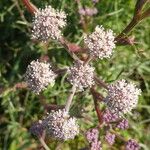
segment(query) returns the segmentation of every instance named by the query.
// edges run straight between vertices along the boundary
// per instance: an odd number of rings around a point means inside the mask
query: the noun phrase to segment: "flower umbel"
[[[74,65],[75,66],[70,67],[69,71],[69,75],[68,79],[71,84],[76,86],[78,89],[82,91],[85,88],[91,87],[94,83],[94,68],[91,66],[87,64],[83,65],[85,64],[81,61],[77,61],[79,62],[75,62]]]
[[[93,128],[89,129],[86,133],[86,137],[88,141],[90,144],[90,150],[101,150],[102,148],[101,142],[98,140],[99,132],[97,128]]]
[[[119,119],[119,116],[117,114],[113,113],[108,109],[106,109],[103,114],[102,118],[103,122],[107,123],[112,122],[113,122]]]
[[[70,115],[66,111],[65,109],[61,110],[60,109],[57,111],[53,111],[45,118],[44,122],[47,134],[52,137],[59,140],[63,140],[65,141],[69,139],[74,139],[74,138],[79,132],[79,127],[77,123],[75,122],[77,121],[75,117],[70,117]]]
[[[96,26],[95,31],[90,35],[86,35],[84,39],[84,41],[86,45],[88,48],[89,54],[94,57],[97,57],[101,59],[105,58],[109,58],[112,54],[113,50],[115,47],[115,43],[114,39],[115,39],[113,31],[111,30],[110,29],[105,31],[103,27],[101,26]]]
[[[91,143],[90,150],[102,150],[102,146],[101,141],[95,141]]]
[[[140,89],[136,88],[135,84],[131,83],[128,83],[124,80],[120,80],[115,83],[112,83],[114,84],[108,86],[108,95],[105,100],[104,100],[109,108],[110,108],[111,112],[116,113],[120,115],[125,114],[129,112],[131,112],[132,109],[135,108],[138,102],[138,96],[140,95],[141,91]]]
[[[44,131],[44,127],[42,121],[43,120],[38,120],[40,121],[36,122],[33,124],[32,125],[30,128],[30,132],[35,135],[39,137],[41,137]]]
[[[98,138],[99,133],[98,129],[94,128],[90,129],[86,132],[86,137],[89,143],[90,143],[97,140]]]
[[[131,139],[127,141],[126,145],[125,150],[139,150],[140,148],[139,144],[133,139]]]
[[[116,127],[120,129],[124,130],[129,128],[129,124],[127,119],[122,119],[117,125]]]
[[[51,70],[51,67],[49,63],[43,62],[39,62],[38,60],[36,61],[32,61],[29,66],[28,64],[28,66],[25,74],[25,79],[27,83],[29,88],[34,92],[37,94],[46,88],[49,84],[53,84],[55,81],[56,74]]]
[[[79,14],[86,16],[92,16],[97,14],[98,12],[99,11],[95,8],[86,7],[84,8],[80,8],[79,10]]]
[[[109,132],[107,132],[105,137],[105,141],[106,140],[108,144],[113,145],[115,142],[115,136],[116,138],[115,134],[113,134]]]
[[[45,42],[50,38],[55,40],[60,38],[62,34],[61,35],[61,30],[66,24],[66,14],[62,11],[55,10],[55,9],[50,6],[47,6],[43,9],[39,9],[35,14],[33,21],[33,22],[32,39],[41,40],[39,41]]]

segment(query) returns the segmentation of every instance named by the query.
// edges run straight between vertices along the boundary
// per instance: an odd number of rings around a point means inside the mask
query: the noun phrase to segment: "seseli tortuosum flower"
[[[39,60],[34,61],[36,60],[32,61],[28,66],[25,74],[25,81],[26,81],[28,86],[31,90],[37,94],[38,94],[43,90],[50,84],[54,84],[56,75],[51,69],[51,65],[49,63],[43,62],[39,62]]]
[[[94,83],[94,68],[88,64],[85,64],[84,66],[84,62],[80,61],[78,61],[74,63],[74,66],[70,67],[69,70],[69,74],[68,79],[71,84],[76,86],[78,90],[82,90],[81,91],[85,89],[83,88],[86,88],[91,87]]]
[[[127,141],[125,146],[125,150],[139,150],[140,148],[140,147],[136,140],[132,139],[131,139]]]
[[[137,106],[138,101],[138,97],[141,93],[141,90],[136,87],[135,84],[126,82],[126,81],[122,79],[123,80],[118,80],[118,81],[108,86],[108,95],[104,100],[112,113],[115,113],[120,115],[125,114],[131,112],[131,110]]]
[[[70,139],[74,139],[77,134],[78,136],[79,131],[79,127],[77,123],[77,119],[74,117],[70,117],[69,112],[64,109],[58,109],[60,110],[50,112],[46,118],[44,119],[43,123],[45,127],[47,135],[50,137],[53,137],[54,139],[61,140],[65,141]]]
[[[33,19],[32,40],[33,39],[34,39],[42,41],[42,42],[46,42],[49,38],[54,40],[57,39],[61,38],[62,35],[61,30],[65,27],[66,23],[66,16],[65,12],[57,10],[56,10],[50,6],[47,6],[43,9],[39,9],[36,13],[35,11],[35,15]]]
[[[101,26],[96,26],[95,30],[92,34],[88,35],[87,34],[84,38],[84,42],[88,49],[89,54],[93,57],[96,58],[101,58],[99,59],[108,58],[112,55],[113,51],[114,47],[115,49],[115,42],[114,38],[115,39],[113,31],[109,29],[110,30],[106,30]]]

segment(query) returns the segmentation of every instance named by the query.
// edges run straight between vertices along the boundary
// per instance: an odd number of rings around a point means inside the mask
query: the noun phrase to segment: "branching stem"
[[[144,12],[142,12],[142,9],[144,5],[148,0],[137,0],[137,2],[135,6],[135,10],[133,18],[131,21],[125,28],[115,39],[117,42],[117,44],[122,43],[122,41],[129,32],[143,19],[149,16],[150,16],[150,8],[148,9]],[[128,45],[130,43],[129,41]]]
[[[63,47],[65,47],[67,51],[74,60],[78,60],[80,59],[76,56],[78,55],[75,55],[73,51],[71,51],[71,49],[69,47],[69,43],[66,39],[62,37],[59,41]]]
[[[94,79],[99,86],[103,87],[108,90],[108,88],[107,84],[95,75],[94,74]]]

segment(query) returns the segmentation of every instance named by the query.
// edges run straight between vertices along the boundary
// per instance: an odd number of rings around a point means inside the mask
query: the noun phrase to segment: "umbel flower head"
[[[106,109],[103,114],[102,118],[103,119],[101,120],[107,124],[111,122],[114,122],[119,119],[119,118],[118,114],[113,113],[108,109]]]
[[[31,127],[30,128],[30,132],[34,135],[39,137],[43,137],[42,136],[44,132],[44,127],[42,121],[43,120],[39,120],[38,122],[33,123]]]
[[[79,127],[76,121],[77,121],[75,117],[69,117],[71,116],[67,113],[65,109],[60,109],[57,111],[53,111],[45,118],[44,122],[47,134],[49,134],[47,135],[56,139],[65,141],[69,139],[74,139],[74,138],[79,132]]]
[[[51,65],[49,63],[43,62],[39,62],[38,60],[34,61],[36,60],[32,61],[28,66],[25,74],[25,79],[29,88],[34,92],[37,94],[46,88],[49,84],[53,84],[55,81],[56,74],[51,70]]]
[[[102,150],[102,146],[100,141],[98,139],[99,133],[98,129],[94,128],[90,129],[86,132],[86,137],[88,141],[90,144],[90,150]]]
[[[97,14],[98,12],[99,11],[95,8],[86,7],[84,8],[80,8],[79,10],[79,14],[86,16],[92,16]]]
[[[125,150],[139,150],[140,148],[140,147],[136,140],[132,139],[128,140],[126,143]]]
[[[116,113],[120,115],[125,114],[129,112],[131,112],[132,109],[135,108],[138,102],[138,95],[140,95],[141,91],[140,89],[136,88],[135,84],[131,83],[128,83],[124,80],[120,80],[108,86],[108,95],[104,101],[106,102],[111,111],[111,112]]]
[[[111,30],[110,29],[105,31],[103,27],[101,26],[96,26],[95,31],[90,35],[86,35],[84,39],[84,42],[88,48],[89,54],[94,57],[102,59],[105,58],[109,58],[112,54],[113,50],[115,47],[115,43],[114,39],[115,39],[113,31]]]
[[[33,19],[33,26],[32,35],[32,39],[41,40],[39,41],[45,42],[50,38],[55,40],[60,38],[62,34],[61,35],[61,30],[66,24],[66,14],[62,11],[55,10],[55,9],[50,6],[47,6],[43,9],[39,9],[36,13],[35,11],[35,15]]]
[[[116,138],[115,134],[113,134],[109,132],[107,132],[105,136],[105,140],[106,140],[108,144],[113,145],[115,142],[115,136]]]
[[[87,64],[84,65],[84,62],[80,61],[78,61],[74,63],[74,66],[70,67],[69,71],[69,75],[68,79],[71,84],[76,86],[78,89],[82,91],[85,88],[91,87],[94,83],[94,78],[93,80],[94,74],[94,68]]]
[[[93,143],[92,142],[97,140],[99,135],[99,133],[98,129],[94,128],[90,129],[86,132],[86,137],[89,143]]]
[[[116,127],[120,129],[124,130],[129,128],[129,123],[127,119],[122,119],[117,125]]]

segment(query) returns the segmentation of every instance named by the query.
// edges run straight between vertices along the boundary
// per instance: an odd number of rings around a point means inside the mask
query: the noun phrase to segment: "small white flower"
[[[105,31],[103,27],[101,26],[96,26],[95,31],[90,35],[86,35],[84,38],[84,42],[88,48],[89,54],[94,57],[102,59],[105,58],[109,58],[112,54],[113,50],[115,47],[115,43],[114,39],[115,39],[113,31],[111,30],[110,29]]]
[[[46,6],[46,8],[44,9],[39,9],[35,14],[33,21],[32,38],[32,39],[36,39],[42,41],[42,42],[46,42],[49,38],[54,39],[54,40],[57,39],[61,38],[61,30],[66,24],[66,14],[62,11],[55,10],[55,9],[50,6]]]
[[[85,88],[91,87],[94,83],[94,68],[89,65],[88,64],[84,65],[84,62],[80,61],[77,62],[76,63],[75,61],[74,66],[70,67],[69,72],[69,74],[68,79],[71,84],[76,86],[78,89],[82,91]]]
[[[63,140],[65,141],[69,139],[74,139],[74,138],[79,132],[79,127],[77,123],[76,124],[77,119],[74,117],[70,117],[70,116],[66,110],[64,109],[60,109],[57,111],[53,111],[47,116],[43,122],[44,122],[44,125],[46,129],[47,135],[54,138],[59,140]]]
[[[27,83],[29,88],[34,92],[38,94],[43,90],[50,84],[53,84],[55,81],[56,74],[51,70],[51,67],[49,63],[41,62],[40,63],[37,59],[37,61],[32,61],[29,66],[28,64],[28,66],[25,74],[25,79]]]
[[[137,88],[136,88],[135,84],[131,83],[128,83],[124,80],[120,80],[115,83],[111,85],[108,86],[108,95],[105,100],[108,106],[111,111],[120,115],[125,114],[129,112],[131,112],[131,110],[137,106],[138,101],[138,97],[141,93],[141,90]]]

